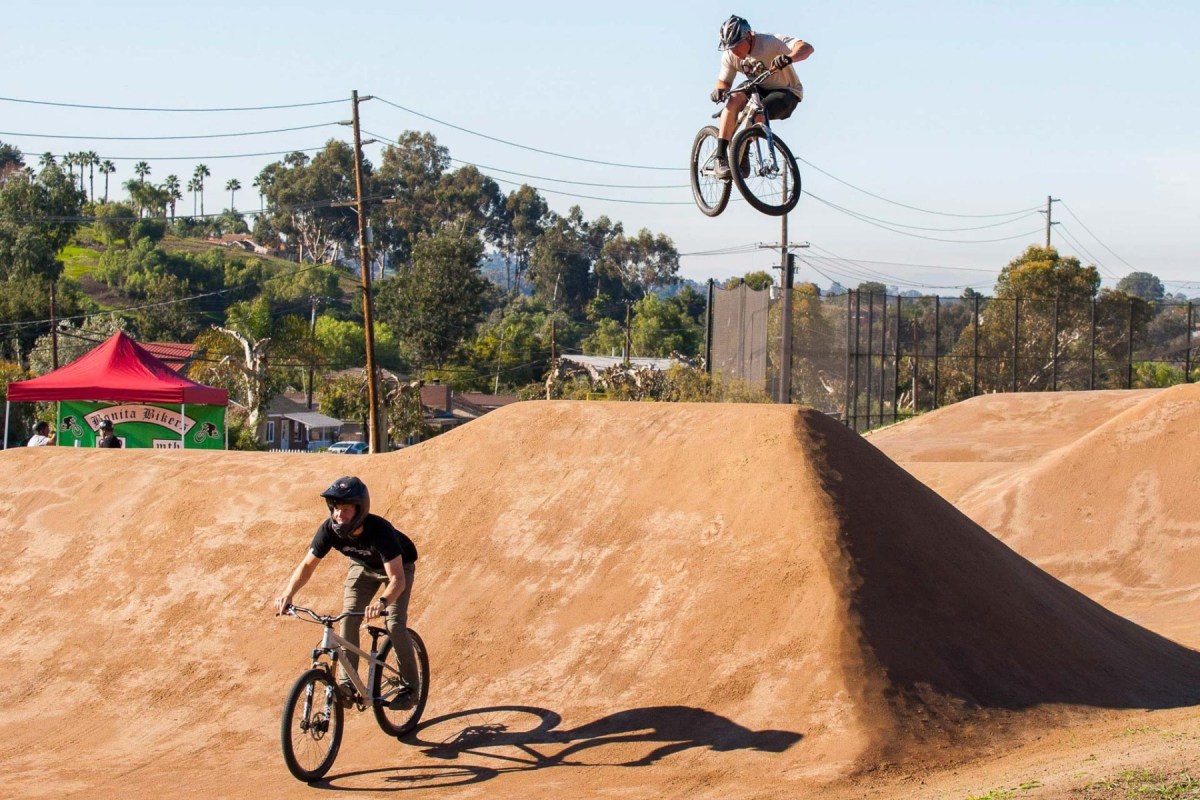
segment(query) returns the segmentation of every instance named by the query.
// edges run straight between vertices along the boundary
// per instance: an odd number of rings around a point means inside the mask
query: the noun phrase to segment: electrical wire
[[[1090,235],[1103,247],[1114,256],[1132,270],[1137,271],[1135,267],[1110,248],[1093,233],[1073,211],[1066,203],[1060,200],[1059,202],[1084,229]]]
[[[95,105],[4,97],[0,97],[0,101],[27,104],[84,109],[116,111],[173,113],[178,112],[196,113],[217,112],[232,112],[277,110],[317,106],[350,102],[346,99],[316,101],[290,104],[255,106],[245,107],[199,108],[128,107],[105,105]]]
[[[0,136],[17,136],[34,138],[79,140],[84,141],[154,141],[229,138],[247,136],[265,135],[326,127],[340,125],[340,122],[328,122],[309,125],[258,131],[249,131],[232,133],[134,137],[124,136],[116,136],[35,134],[27,133],[0,131]]]
[[[509,146],[545,155],[571,160],[607,166],[634,169],[662,171],[686,171],[685,167],[666,167],[629,164],[599,160],[569,155],[532,147],[485,134],[436,118],[398,104],[376,95],[375,98],[387,105],[425,119],[471,135]]]
[[[898,234],[926,240],[960,244],[974,244],[998,242],[1026,238],[1039,232],[1041,228],[1012,236],[989,239],[949,239],[926,236],[895,229],[883,224],[866,219],[856,212],[845,209],[821,198],[804,189],[804,194],[809,196],[821,203],[842,213],[866,223]]]

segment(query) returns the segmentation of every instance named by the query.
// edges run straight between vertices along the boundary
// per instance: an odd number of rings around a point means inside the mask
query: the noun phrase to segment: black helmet
[[[106,418],[101,421],[99,425],[100,430],[113,430],[114,426],[111,420]]]
[[[719,50],[725,50],[731,49],[752,33],[748,20],[733,14],[729,19],[724,22],[720,29],[720,37]]]
[[[331,526],[334,532],[339,535],[349,535],[361,525],[369,513],[370,507],[370,500],[368,488],[359,478],[352,476],[346,476],[338,479],[320,495],[325,498],[331,515]],[[340,524],[332,520],[332,511],[336,504],[355,504],[358,510],[352,519],[348,522]]]

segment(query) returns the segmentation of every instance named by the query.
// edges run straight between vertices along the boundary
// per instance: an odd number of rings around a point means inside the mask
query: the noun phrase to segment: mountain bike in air
[[[322,641],[312,652],[312,666],[296,680],[286,699],[281,726],[282,753],[288,769],[296,779],[308,782],[319,780],[328,772],[337,756],[343,735],[344,711],[346,706],[362,711],[370,706],[380,727],[388,736],[399,737],[410,732],[417,726],[428,699],[429,663],[425,645],[415,631],[408,629],[419,670],[419,683],[414,688],[404,685],[390,638],[383,627],[366,626],[372,640],[369,653],[334,633],[333,624],[351,616],[363,616],[362,612],[347,612],[334,616],[321,615],[309,609],[291,605],[283,613],[305,621],[321,624],[324,628]],[[348,651],[355,653],[369,664],[366,681],[345,661],[341,665],[351,686],[343,690],[336,681],[337,667]],[[402,690],[410,693],[411,705],[405,708],[390,708]]]
[[[760,212],[773,216],[782,216],[795,208],[801,193],[801,180],[795,159],[786,144],[772,131],[760,88],[763,81],[775,71],[761,65],[754,76],[732,89],[728,93],[747,93],[749,101],[739,116],[738,126],[728,148],[732,182],[750,205]],[[692,147],[690,165],[691,183],[694,199],[701,212],[713,218],[723,212],[729,200],[732,184],[715,176],[718,130],[716,126],[709,125],[699,130]],[[712,116],[719,119],[721,111]]]

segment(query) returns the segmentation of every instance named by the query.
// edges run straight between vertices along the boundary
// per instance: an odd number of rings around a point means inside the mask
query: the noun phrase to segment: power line
[[[1037,211],[1036,207],[1011,212],[991,214],[965,214],[928,210],[891,200],[863,189],[835,176],[800,157],[796,157],[796,160],[803,163],[824,175],[855,190],[879,200],[911,210],[935,215],[968,218],[1004,217],[1022,215]]]
[[[200,113],[211,112],[232,112],[276,110],[345,103],[347,99],[328,100],[289,104],[240,107],[206,108],[129,107],[72,103],[4,97],[0,97],[0,101],[28,104],[85,109],[117,111],[174,113],[175,112]]]
[[[1081,226],[1098,242],[1109,252],[1119,260],[1131,269],[1137,271],[1135,267],[1110,248],[1093,233],[1082,221],[1065,202],[1060,201],[1062,205]]]
[[[338,121],[309,125],[258,131],[250,131],[234,133],[133,137],[103,136],[88,135],[84,136],[72,135],[38,134],[0,131],[0,136],[17,136],[33,138],[110,141],[153,141],[199,139],[226,138],[246,136],[264,135],[313,129],[338,125]]]
[[[803,189],[803,193],[831,208],[866,223],[898,234],[927,240],[959,244],[974,244],[998,242],[1026,238],[1041,231],[1040,227],[1031,231],[1012,236],[989,239],[949,239],[926,236],[895,229],[883,224],[866,219],[860,214],[841,207],[815,195]]]
[[[105,155],[100,157],[111,160],[140,161],[158,161],[171,160],[180,161],[189,160],[202,161],[222,159],[229,159],[286,155],[298,152],[305,153],[323,151],[325,147],[314,147],[310,148],[300,148],[283,151],[218,155],[176,156],[123,156]],[[64,158],[67,154],[54,154],[56,158]]]
[[[580,157],[555,152],[533,147],[502,139],[465,128],[436,118],[387,100],[376,95],[375,98],[388,105],[411,114],[472,135],[512,147],[555,157],[607,166],[634,169],[665,171],[686,171],[684,167],[665,167],[619,163]]]

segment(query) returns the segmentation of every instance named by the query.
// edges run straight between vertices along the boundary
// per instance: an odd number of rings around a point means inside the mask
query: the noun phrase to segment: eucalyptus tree
[[[323,149],[310,159],[305,153],[297,151],[289,154],[281,161],[269,165],[257,176],[266,195],[267,215],[272,227],[298,246],[301,260],[320,262],[331,260],[340,249],[349,249],[357,237],[357,216],[352,204],[355,193],[353,148],[344,142],[330,140]],[[372,180],[372,168],[369,162],[363,162],[363,168],[368,182]]]
[[[204,216],[204,179],[212,175],[206,164],[199,163],[194,170],[193,175],[198,184],[198,191],[200,202],[200,216]]]
[[[109,176],[117,170],[112,161],[105,159],[99,165],[99,170],[104,177],[105,182],[104,187],[104,203],[108,203]]]

